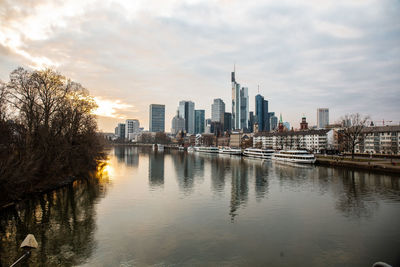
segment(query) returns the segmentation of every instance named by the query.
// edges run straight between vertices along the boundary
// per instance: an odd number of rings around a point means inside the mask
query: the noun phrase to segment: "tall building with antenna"
[[[243,87],[238,83],[236,82],[235,75],[235,65],[234,70],[231,74],[232,92],[232,129],[247,129],[248,125],[249,117],[249,106],[248,89],[247,87]]]

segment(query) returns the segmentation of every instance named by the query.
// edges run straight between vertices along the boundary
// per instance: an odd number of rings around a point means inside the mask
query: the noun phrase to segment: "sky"
[[[206,109],[206,118],[211,117],[211,105],[214,98],[222,98],[226,105],[226,112],[231,112],[231,90],[230,73],[236,64],[236,79],[241,85],[249,88],[250,111],[254,110],[255,95],[259,92],[269,101],[269,109],[298,129],[302,115],[306,116],[310,125],[315,125],[317,108],[326,107],[330,109],[330,122],[335,122],[344,114],[357,112],[369,116],[378,123],[387,122],[400,124],[400,0],[338,0],[248,1],[234,0],[188,1],[146,0],[142,1],[46,0],[0,0],[0,80],[8,81],[10,72],[20,66],[31,69],[52,68],[86,87],[95,98],[99,106],[97,112],[100,131],[113,132],[117,123],[129,119],[139,119],[141,126],[148,130],[149,104],[166,104],[166,130],[169,131],[180,100],[190,100],[195,102],[195,109]]]

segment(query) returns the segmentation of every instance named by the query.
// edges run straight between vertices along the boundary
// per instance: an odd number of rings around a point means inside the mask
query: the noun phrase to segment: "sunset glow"
[[[125,110],[135,108],[133,107],[135,106],[124,103],[120,100],[116,100],[104,99],[100,97],[95,97],[95,100],[98,106],[98,107],[93,113],[96,115],[114,118],[123,119],[127,117],[121,113],[121,112]]]

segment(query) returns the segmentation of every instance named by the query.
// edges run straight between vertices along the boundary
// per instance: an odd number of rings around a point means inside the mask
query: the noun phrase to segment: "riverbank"
[[[14,197],[8,198],[10,199],[0,201],[0,211],[7,208],[11,207],[15,205],[19,202],[33,197],[34,196],[40,195],[72,184],[76,181],[85,179],[100,168],[102,168],[103,164],[101,160],[97,160],[96,166],[89,166],[85,171],[81,171],[74,174],[67,175],[62,177],[48,177],[35,184],[30,184],[29,187],[25,187],[21,184],[16,186],[16,188],[24,188],[12,193]]]
[[[330,166],[351,168],[372,171],[377,172],[396,173],[400,174],[400,160],[380,159],[365,159],[367,158],[360,159],[356,159],[352,160],[351,158],[343,157],[321,156],[316,156],[317,159],[316,164],[319,165]]]
[[[31,188],[29,190],[20,193],[13,198],[8,201],[1,203],[0,204],[0,210],[2,210],[15,205],[19,202],[25,200],[23,199],[28,199],[35,195],[37,195],[49,192],[71,184],[75,181],[79,179],[78,178],[74,176],[69,176],[60,181],[54,181],[50,183],[44,184],[40,184]]]

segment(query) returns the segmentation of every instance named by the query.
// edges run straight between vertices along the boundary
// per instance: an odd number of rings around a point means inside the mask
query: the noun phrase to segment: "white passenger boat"
[[[244,150],[243,155],[247,157],[261,158],[264,159],[271,159],[272,155],[274,154],[274,150],[270,149],[264,149],[252,148],[248,148]]]
[[[152,145],[152,149],[153,151],[157,151],[161,152],[164,151],[164,145],[160,144],[154,144]]]
[[[190,152],[195,152],[195,148],[191,146],[187,148],[187,151]]]
[[[309,151],[303,150],[281,150],[273,155],[272,159],[277,161],[290,162],[295,163],[299,163],[314,164],[316,160],[315,155],[308,152]]]
[[[198,147],[198,151],[197,149],[198,152],[213,153],[219,153],[219,151],[218,147]]]
[[[219,154],[223,154],[236,155],[241,155],[242,153],[241,149],[235,149],[228,147],[223,147],[219,149]]]

